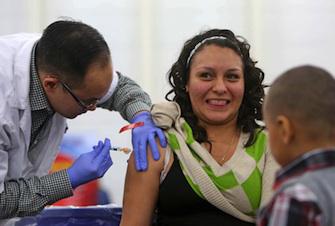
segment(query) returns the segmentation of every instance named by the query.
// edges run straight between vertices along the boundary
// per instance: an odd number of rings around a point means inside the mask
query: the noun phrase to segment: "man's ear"
[[[294,137],[295,129],[293,123],[287,117],[283,115],[280,115],[276,117],[276,121],[277,127],[279,131],[280,139],[282,139],[282,140],[284,144],[288,144],[291,143]]]
[[[59,79],[57,77],[53,76],[47,76],[49,75],[41,77],[41,82],[42,86],[45,91],[45,92],[49,93],[50,92],[54,92],[59,84]]]

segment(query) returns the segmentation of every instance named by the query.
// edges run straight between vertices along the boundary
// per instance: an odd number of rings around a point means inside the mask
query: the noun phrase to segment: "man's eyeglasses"
[[[87,110],[87,109],[91,109],[95,107],[96,107],[97,104],[99,100],[97,99],[92,100],[94,101],[85,101],[81,100],[78,96],[74,94],[70,87],[63,82],[59,80],[62,85],[75,100],[80,106]]]

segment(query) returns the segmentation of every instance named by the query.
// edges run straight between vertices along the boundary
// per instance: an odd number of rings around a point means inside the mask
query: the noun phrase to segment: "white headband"
[[[213,37],[209,37],[204,39],[196,45],[190,53],[190,54],[187,60],[187,64],[185,65],[189,66],[190,61],[194,54],[200,46],[201,46],[206,42],[210,40],[217,39],[223,40],[227,40],[227,38],[222,36],[211,36]]]

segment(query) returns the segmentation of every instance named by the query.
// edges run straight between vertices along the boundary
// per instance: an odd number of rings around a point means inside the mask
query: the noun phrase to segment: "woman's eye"
[[[202,73],[201,73],[199,77],[203,79],[208,79],[212,78],[212,75],[210,73],[206,72]]]
[[[226,76],[228,80],[230,80],[235,81],[239,79],[241,77],[237,74],[229,74]]]

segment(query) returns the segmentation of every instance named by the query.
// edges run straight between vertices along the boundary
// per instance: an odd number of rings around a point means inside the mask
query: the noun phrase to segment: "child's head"
[[[275,80],[271,86],[265,100],[263,108],[264,119],[269,133],[269,141],[272,152],[276,160],[283,166],[289,163],[296,158],[307,152],[317,148],[325,148],[335,146],[335,79],[326,71],[318,67],[308,66],[300,66],[287,71]]]

